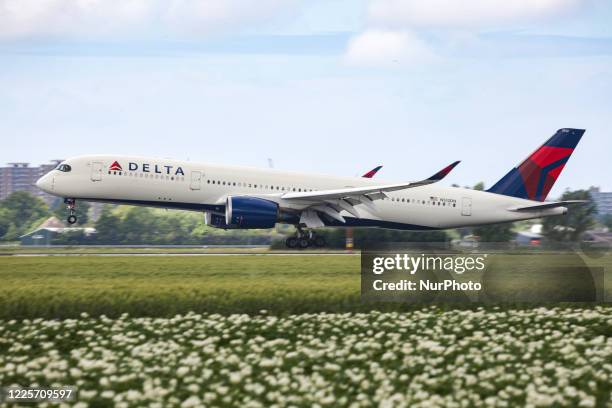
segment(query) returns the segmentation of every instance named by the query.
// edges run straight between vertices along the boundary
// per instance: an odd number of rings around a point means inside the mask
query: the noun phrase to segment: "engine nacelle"
[[[205,212],[204,217],[206,225],[216,228],[228,229],[237,228],[232,226],[227,225],[225,221],[225,215],[216,213],[209,212]]]
[[[278,218],[278,204],[272,201],[254,197],[244,196],[239,196],[233,197],[231,196],[227,198],[225,212],[225,223],[230,228],[253,229],[265,229],[274,227]]]

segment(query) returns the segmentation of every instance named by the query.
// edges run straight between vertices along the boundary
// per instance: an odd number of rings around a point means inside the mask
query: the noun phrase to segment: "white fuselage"
[[[290,221],[292,213],[299,219],[298,213],[306,207],[295,200],[284,202],[282,195],[289,192],[330,190],[350,187],[373,186],[390,183],[377,179],[342,177],[281,171],[279,170],[219,165],[153,158],[129,156],[89,155],[72,158],[62,162],[70,166],[70,171],[53,170],[38,181],[37,185],[45,191],[56,196],[86,200],[162,207],[222,213],[228,196],[253,196],[277,202]],[[432,184],[384,194],[389,198],[373,201],[371,205],[355,205],[359,219],[343,210],[342,214],[349,221],[344,225],[361,226],[376,226],[401,229],[442,229],[521,220],[565,213],[564,207],[540,210],[516,212],[510,208],[533,204],[533,201],[497,194],[456,187],[448,187]],[[342,223],[326,222],[327,225],[342,225]]]

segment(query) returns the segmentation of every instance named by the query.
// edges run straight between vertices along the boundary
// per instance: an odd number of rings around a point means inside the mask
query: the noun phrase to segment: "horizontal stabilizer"
[[[580,204],[588,202],[587,200],[566,200],[568,201],[548,202],[544,202],[540,204],[536,204],[528,206],[514,207],[508,210],[515,211],[535,211],[548,209],[552,208],[561,207],[568,205],[576,204]]]

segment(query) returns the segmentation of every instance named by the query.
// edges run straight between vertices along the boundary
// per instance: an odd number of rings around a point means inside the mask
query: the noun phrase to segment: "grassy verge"
[[[0,262],[0,319],[35,317],[73,317],[85,312],[95,315],[117,316],[125,312],[138,316],[168,316],[189,310],[207,312],[252,312],[267,308],[282,313],[295,313],[323,310],[334,311],[359,309],[359,258],[340,256],[279,256],[267,257],[247,256],[181,257],[106,257],[82,256],[78,257],[31,257],[3,258]]]
[[[167,317],[191,311],[201,313],[256,313],[263,309],[278,315],[318,312],[357,312],[375,309],[386,311],[409,310],[419,306],[397,303],[364,303],[360,298],[360,258],[355,256],[321,255],[314,256],[296,255],[261,256],[245,255],[223,256],[93,256],[85,254],[77,257],[0,257],[0,319],[77,317],[83,312],[96,316],[117,317],[126,312],[133,316]],[[486,279],[490,294],[508,298],[509,291],[520,295],[533,288],[528,286],[534,281],[539,284],[532,299],[546,290],[555,292],[546,296],[553,300],[556,293],[575,293],[581,284],[581,276],[560,276],[556,269],[534,269],[524,262],[520,265],[508,257]],[[598,263],[605,266],[610,262],[599,259]],[[533,280],[534,275],[540,275],[538,282]],[[555,257],[556,261],[563,262],[563,258]],[[521,301],[521,296],[516,296],[517,303]]]
[[[38,247],[34,246],[6,246],[0,248],[0,256],[19,255],[61,255],[68,254],[72,255],[103,254],[198,254],[221,253],[244,254],[288,253],[328,253],[333,254],[346,253],[342,250],[320,249],[309,249],[300,251],[284,250],[271,250],[267,247],[234,247],[196,246],[174,247],[170,246],[166,247],[162,246],[156,247],[88,246],[52,246],[46,247],[42,246]]]

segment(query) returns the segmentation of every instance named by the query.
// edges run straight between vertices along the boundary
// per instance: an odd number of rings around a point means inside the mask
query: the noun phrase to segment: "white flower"
[[[77,378],[81,377],[82,373],[78,368],[71,368],[69,372],[72,377]]]
[[[107,399],[113,399],[115,395],[115,392],[111,390],[105,390],[100,393],[101,397]]]
[[[232,372],[229,377],[230,383],[235,384],[241,383],[240,382],[242,378],[241,373],[237,372]]]
[[[181,403],[181,407],[184,408],[198,407],[202,405],[201,400],[196,396],[191,396],[185,400]]]

